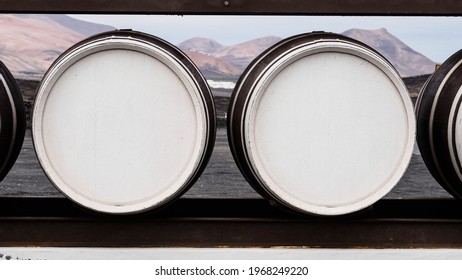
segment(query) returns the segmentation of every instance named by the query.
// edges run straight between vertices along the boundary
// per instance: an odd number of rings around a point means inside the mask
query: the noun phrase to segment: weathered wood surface
[[[3,0],[0,8],[0,12],[19,13],[85,13],[89,14],[96,13],[105,14],[110,13],[143,14],[197,14],[266,15],[462,15],[462,2],[458,1],[442,0],[396,0],[392,1],[378,0],[325,0],[321,1],[291,0],[268,0],[264,1],[254,0],[203,0],[199,1],[181,0],[164,1],[160,0],[139,0],[135,1],[119,0],[49,0],[45,1],[39,0]]]

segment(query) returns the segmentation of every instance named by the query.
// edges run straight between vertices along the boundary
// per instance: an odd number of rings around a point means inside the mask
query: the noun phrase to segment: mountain
[[[8,14],[0,14],[0,59],[6,64],[16,77],[22,77],[39,79],[49,67],[56,57],[72,45],[93,34],[115,29],[110,26],[81,21],[65,15],[40,15],[26,14],[22,15]],[[233,77],[237,78],[254,58],[281,39],[273,35],[229,46],[223,45],[212,39],[195,37],[181,43],[177,46],[185,51],[198,66],[205,76],[210,79],[216,79]],[[403,77],[422,75],[433,72],[435,63],[421,54],[415,51],[384,29],[373,30],[351,29],[342,34],[366,43],[384,55],[395,67]]]
[[[272,36],[265,37],[249,41],[235,45],[227,47],[213,55],[235,66],[243,71],[250,63],[253,59],[265,50],[282,39],[280,37]]]
[[[281,40],[281,38],[273,36],[268,36],[230,46],[224,46],[212,39],[202,38],[194,38],[184,41],[177,46],[192,57],[191,58],[198,66],[207,78],[219,78],[220,74],[227,77],[240,75],[255,57],[275,43]]]
[[[215,76],[220,73],[226,76],[236,75],[234,71],[230,71],[229,68],[221,67],[219,70],[215,65],[231,65],[238,69],[240,74],[256,56],[277,42],[282,39],[274,36],[268,36],[253,40],[230,46],[224,46],[211,39],[199,38],[194,38],[179,44],[179,47],[185,51],[193,50],[208,55],[204,56],[195,55],[192,59],[206,75],[213,72]],[[415,51],[391,34],[385,29],[372,30],[354,29],[350,29],[341,34],[360,41],[370,46],[376,50],[389,60],[394,66],[402,77],[418,76],[428,74],[434,72],[435,63],[423,55]],[[216,58],[213,63],[209,63],[212,56]],[[206,69],[202,68],[207,65]]]
[[[40,78],[56,58],[60,54],[72,45],[93,34],[113,29],[111,26],[99,25],[74,19],[64,15],[25,15],[3,14],[0,17],[0,58],[8,67],[15,77]]]
[[[208,78],[223,78],[223,76],[230,76],[234,77],[239,75],[242,71],[233,65],[217,58],[211,55],[196,51],[185,51],[186,54],[193,60],[196,65],[201,71],[204,76]]]
[[[92,35],[106,31],[114,30],[115,28],[111,26],[94,23],[80,20],[65,15],[59,14],[18,14],[17,17],[24,18],[28,18],[39,19],[43,21],[49,21],[53,24],[57,24],[62,27],[66,27],[70,32],[76,32],[87,37]]]
[[[387,31],[387,30],[385,28],[374,30],[352,29],[348,30],[341,34],[362,42],[374,48],[391,62],[402,77],[416,76],[431,73],[434,71],[435,63],[423,55],[415,51]]]
[[[203,38],[196,37],[190,39],[183,42],[178,45],[179,48],[185,51],[191,51],[198,52],[211,55],[214,54],[219,51],[225,49],[223,48],[227,48],[214,40],[205,38]]]

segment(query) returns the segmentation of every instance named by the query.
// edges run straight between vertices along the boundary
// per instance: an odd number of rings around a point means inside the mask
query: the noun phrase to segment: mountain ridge
[[[185,51],[190,51],[202,53],[211,55],[227,47],[223,45],[212,39],[200,37],[194,37],[184,41],[177,45],[179,48]]]
[[[51,64],[60,54],[73,45],[87,37],[91,33],[98,33],[114,28],[107,26],[75,20],[67,16],[53,15],[24,15],[4,14],[0,16],[0,60],[4,62],[13,74],[16,77],[36,79],[40,79]],[[78,25],[73,29],[72,24]],[[82,30],[88,30],[84,33]]]
[[[258,38],[227,47],[213,55],[218,58],[223,60],[237,67],[242,71],[249,65],[251,61],[261,53],[274,44],[283,39],[276,36],[267,36]]]
[[[360,41],[376,50],[386,58],[395,68],[402,77],[418,76],[428,74],[434,72],[435,63],[423,55],[417,52],[405,44],[400,40],[391,34],[384,28],[372,30],[368,30],[355,28],[348,30],[340,34]],[[221,50],[217,51],[213,51],[203,48],[196,48],[195,50],[216,58],[236,67],[242,72],[252,60],[265,50],[282,39],[276,36],[267,36],[229,46],[224,46],[212,39],[200,38],[200,44],[195,43],[196,38],[192,38],[183,42],[178,45],[183,51],[190,51],[191,48],[183,49],[184,42],[189,46],[194,45],[207,45],[207,40],[219,45]],[[192,60],[199,65],[203,64],[198,57]],[[229,75],[233,73],[223,73]]]
[[[91,35],[115,29],[114,27],[78,20],[65,15],[36,15],[26,14],[22,15],[4,14],[0,16],[0,58],[9,68],[15,76],[39,79],[59,55],[72,45]],[[216,79],[234,77],[236,80],[252,60],[265,50],[283,38],[275,36],[266,36],[228,46],[223,45],[213,39],[194,37],[176,45],[181,49],[195,62],[206,78]],[[394,66],[402,77],[423,75],[433,72],[435,63],[423,55],[415,51],[384,29],[368,30],[354,28],[346,31],[342,34],[361,41],[375,49],[388,59]]]
[[[426,57],[411,48],[399,39],[391,34],[384,28],[369,30],[360,29],[354,28],[356,29],[350,29],[342,33],[342,35],[355,39],[364,43],[377,50],[392,63],[401,76],[405,77],[416,76],[432,73],[435,67],[435,63]]]

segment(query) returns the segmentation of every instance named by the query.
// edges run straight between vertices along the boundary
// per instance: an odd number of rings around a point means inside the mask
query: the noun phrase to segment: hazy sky
[[[154,15],[73,15],[73,17],[83,20],[111,25],[117,28],[128,28],[149,33],[162,38],[176,44],[193,37],[202,37],[214,39],[224,45],[230,45],[269,35],[284,37],[312,31],[326,31],[340,33],[352,28],[373,29],[384,28],[415,50],[423,54],[436,62],[442,62],[455,52],[462,48],[462,17],[372,17],[310,16],[176,16]]]

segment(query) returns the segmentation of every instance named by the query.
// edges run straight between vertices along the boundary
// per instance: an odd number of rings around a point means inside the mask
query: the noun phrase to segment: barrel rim
[[[453,165],[454,161],[454,155],[451,156],[451,150],[455,144],[453,126],[451,123],[451,112],[454,113],[454,99],[458,88],[453,86],[451,87],[447,82],[453,79],[454,73],[462,71],[462,50],[459,50],[448,58],[430,77],[427,81],[426,85],[420,90],[419,97],[420,102],[416,106],[416,114],[418,127],[417,134],[417,142],[424,162],[430,172],[437,182],[447,191],[456,198],[462,198],[462,190],[460,187],[461,179],[456,169]],[[453,135],[449,138],[444,135]],[[438,147],[438,152],[436,152],[436,147]],[[441,165],[445,166],[443,169]]]
[[[189,189],[202,173],[212,153],[215,139],[216,124],[215,111],[212,93],[200,71],[188,57],[175,46],[157,37],[147,34],[130,30],[115,30],[117,31],[106,32],[92,36],[76,44],[59,56],[46,73],[38,88],[33,110],[32,133],[35,150],[40,163],[47,177],[58,190],[71,200],[79,205],[101,213],[114,214],[133,214],[159,208],[173,201]],[[194,163],[190,164],[190,171],[182,181],[181,186],[168,189],[170,193],[160,197],[151,198],[146,202],[129,205],[115,205],[101,204],[69,191],[66,185],[62,181],[57,179],[55,172],[48,164],[48,157],[43,147],[41,124],[42,115],[46,100],[55,82],[61,77],[62,73],[76,62],[85,57],[100,51],[114,49],[123,49],[136,51],[157,59],[173,71],[185,86],[193,103],[195,114],[204,130],[198,133]]]
[[[21,92],[17,83],[13,76],[5,64],[0,61],[0,91],[2,100],[0,102],[0,137],[2,140],[2,145],[0,145],[0,154],[2,157],[0,164],[0,182],[5,178],[13,166],[20,153],[24,140],[26,128],[26,121],[24,104]]]
[[[254,96],[255,91],[263,91],[265,80],[271,80],[267,77],[275,60],[281,59],[295,50],[305,47],[312,50],[320,46],[329,47],[323,51],[337,50],[342,51],[356,49],[352,52],[362,50],[376,61],[375,67],[380,66],[381,70],[392,81],[400,96],[406,111],[408,132],[406,138],[405,148],[399,165],[393,173],[398,175],[389,180],[389,186],[381,188],[375,197],[360,204],[354,211],[360,210],[369,206],[389,192],[397,183],[406,169],[412,155],[415,133],[415,122],[412,104],[404,84],[393,66],[381,55],[366,45],[341,35],[329,33],[310,33],[298,35],[282,41],[271,48],[249,66],[233,93],[233,99],[229,109],[229,139],[235,161],[239,162],[241,171],[251,184],[255,188],[266,197],[280,204],[304,213],[320,215],[335,215],[348,214],[352,210],[339,207],[315,207],[297,206],[284,200],[267,185],[258,173],[258,169],[252,161],[252,156],[248,146],[250,142],[245,126],[249,123],[250,114],[254,111],[248,108],[258,102]],[[336,44],[343,44],[346,48],[335,48]]]
[[[331,32],[317,31],[313,31],[292,36],[277,42],[257,56],[246,68],[239,78],[231,96],[228,108],[227,117],[227,129],[228,141],[233,158],[241,173],[253,188],[262,196],[270,201],[274,201],[273,197],[267,194],[265,190],[261,187],[259,182],[252,177],[247,175],[248,172],[252,173],[249,166],[245,163],[241,163],[241,160],[246,158],[245,152],[242,148],[243,145],[237,145],[241,143],[242,135],[240,125],[243,121],[242,117],[245,106],[247,95],[246,93],[250,77],[259,73],[265,70],[266,61],[271,61],[278,56],[280,51],[293,46],[297,46],[301,44],[313,44],[324,41],[336,41],[341,40],[355,44],[367,48],[371,47],[359,41],[343,35]],[[379,52],[375,53],[387,61]],[[388,63],[390,67],[394,68],[392,64]],[[242,160],[244,162],[247,160]]]

